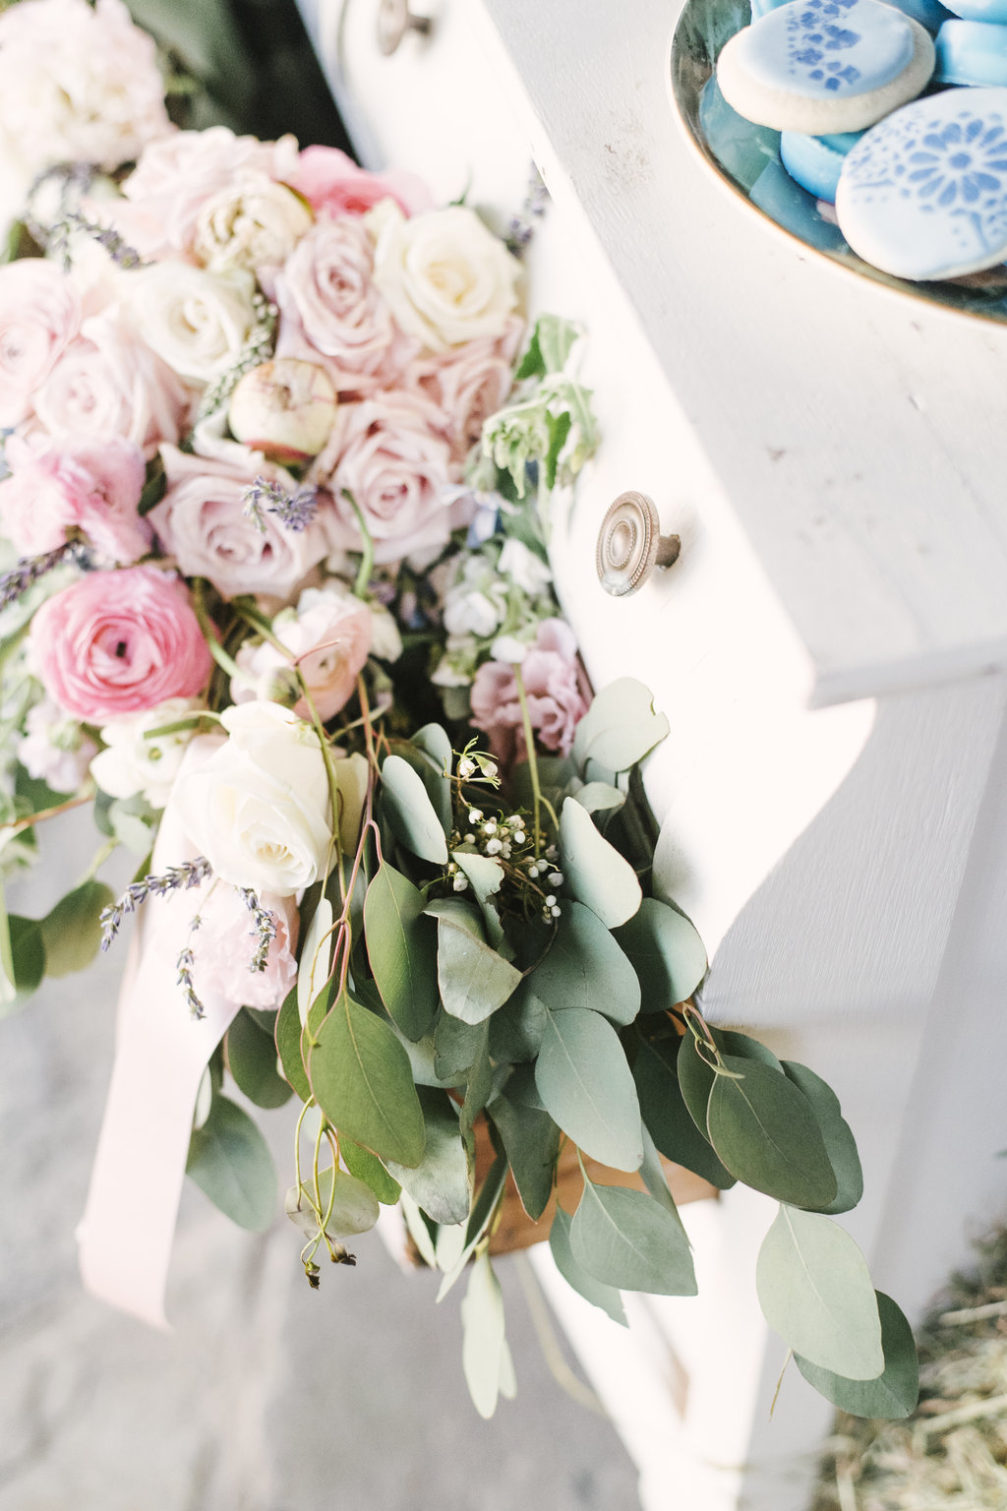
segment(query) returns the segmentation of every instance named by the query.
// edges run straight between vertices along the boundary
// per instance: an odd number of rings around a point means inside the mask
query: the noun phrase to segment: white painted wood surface
[[[671,115],[663,74],[679,0],[429,0],[436,29],[385,61],[374,46],[375,0],[300,0],[365,162],[414,168],[449,198],[472,171],[472,198],[502,219],[519,202],[532,153],[554,197],[529,259],[535,304],[581,318],[590,333],[583,376],[594,388],[605,444],[552,543],[558,587],[596,685],[630,670],[654,688],[674,730],[648,769],[648,790],[664,826],[659,860],[669,888],[698,923],[715,962],[704,1005],[713,1017],[767,1031],[779,1052],[815,1065],[837,1089],[861,1145],[868,1194],[847,1222],[871,1259],[876,1281],[914,1312],[966,1252],[966,1230],[1007,1211],[1001,1084],[1007,1025],[1000,1001],[1007,972],[1007,751],[1004,739],[1007,651],[1007,434],[1000,417],[1007,330],[948,315],[842,274],[772,231],[709,175]],[[634,1298],[628,1336],[561,1286],[545,1253],[534,1261],[555,1308],[639,1467],[646,1511],[803,1511],[829,1409],[791,1370],[772,1424],[768,1412],[784,1351],[762,1325],[751,1285],[755,1253],[776,1208],[737,1190],[689,1216],[702,1290],[695,1302]],[[611,498],[630,486],[650,493],[684,545],[680,564],[627,601],[600,592],[592,563],[597,526]]]

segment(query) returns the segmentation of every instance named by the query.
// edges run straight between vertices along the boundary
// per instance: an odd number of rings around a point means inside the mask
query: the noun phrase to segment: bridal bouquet
[[[638,768],[670,726],[631,677],[593,695],[554,593],[546,546],[552,495],[571,487],[598,443],[589,394],[575,375],[580,333],[552,315],[526,325],[521,263],[470,206],[433,206],[422,184],[404,175],[366,173],[337,150],[171,127],[162,107],[154,49],[116,0],[25,0],[0,15],[0,135],[11,87],[26,91],[47,128],[32,133],[31,191],[0,276],[0,530],[10,546],[0,589],[3,745],[1,870],[7,877],[32,858],[50,817],[87,804],[102,841],[91,868],[44,919],[0,919],[0,993],[10,1009],[50,977],[83,967],[140,915],[124,980],[116,1064],[81,1240],[84,1278],[97,1293],[157,1321],[183,1171],[236,1223],[265,1228],[278,1212],[277,1176],[253,1108],[300,1101],[284,1203],[312,1286],[327,1263],[354,1264],[353,1241],[399,1204],[418,1254],[444,1271],[443,1291],[466,1276],[464,1365],[476,1406],[487,1416],[514,1381],[490,1247],[506,1200],[540,1223],[566,1280],[619,1321],[622,1290],[693,1295],[696,1277],[662,1155],[724,1190],[739,1179],[782,1203],[758,1260],[761,1303],[815,1385],[853,1411],[901,1414],[915,1401],[915,1352],[899,1308],[875,1292],[856,1244],[831,1218],[860,1200],[860,1161],[834,1095],[813,1072],[705,1021],[695,999],[708,967],[701,940],[652,875],[654,837]],[[136,853],[135,879],[116,899],[98,875],[116,848]],[[555,1202],[556,1165],[573,1151],[580,1171],[574,1211]]]

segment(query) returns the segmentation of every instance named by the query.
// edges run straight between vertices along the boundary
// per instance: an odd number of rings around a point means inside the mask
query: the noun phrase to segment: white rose
[[[518,304],[516,286],[522,267],[472,210],[457,205],[408,218],[384,202],[371,224],[376,233],[374,281],[386,299],[401,329],[419,338],[433,351],[442,351],[481,336],[501,336]]]
[[[217,877],[234,885],[288,897],[303,890],[323,874],[330,843],[329,794],[325,764],[316,734],[289,710],[269,702],[250,702],[226,710],[221,719],[230,737],[199,770],[182,774],[170,801],[192,843],[207,857]]]
[[[146,738],[147,731],[178,722],[199,706],[195,699],[171,699],[135,716],[116,721],[100,730],[105,748],[91,761],[91,773],[98,786],[111,797],[122,800],[141,794],[155,808],[163,808],[167,802],[193,730],[187,729],[153,739]]]
[[[518,665],[522,664],[529,649],[529,645],[514,635],[501,635],[492,643],[490,651],[492,659],[498,662]]]
[[[249,273],[239,269],[226,273],[214,273],[179,262],[162,262],[132,273],[129,277],[137,322],[146,343],[180,375],[195,382],[208,383],[234,367],[250,336],[255,319],[252,303],[254,281]]]
[[[215,271],[238,267],[254,271],[261,268],[282,266],[313,222],[311,211],[300,197],[263,173],[244,173],[232,184],[209,197],[197,214],[192,252],[200,262]]]
[[[552,581],[551,571],[541,558],[516,538],[510,536],[504,544],[498,563],[498,571],[531,598],[542,596],[546,593]]]
[[[500,608],[485,593],[477,591],[454,592],[450,595],[444,607],[443,618],[445,627],[451,635],[463,635],[470,634],[483,638],[489,637],[500,625],[502,618]]]

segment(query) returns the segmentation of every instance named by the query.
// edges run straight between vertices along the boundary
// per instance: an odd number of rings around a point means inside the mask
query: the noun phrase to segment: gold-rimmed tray
[[[670,83],[672,96],[686,131],[710,168],[754,211],[778,229],[838,266],[887,288],[966,314],[1007,324],[1007,265],[961,279],[919,283],[891,276],[865,262],[848,246],[828,207],[820,204],[786,173],[779,156],[779,133],[746,121],[727,104],[717,86],[714,66],[722,46],[750,20],[749,0],[686,0],[671,44]]]

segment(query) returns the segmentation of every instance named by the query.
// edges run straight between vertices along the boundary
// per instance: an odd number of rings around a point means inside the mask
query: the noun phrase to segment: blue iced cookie
[[[886,0],[892,5],[926,28],[929,32],[936,34],[943,22],[953,13],[937,0]],[[793,0],[751,0],[751,18],[753,22],[784,4],[793,3]]]
[[[834,203],[841,170],[846,156],[861,138],[862,133],[851,133],[823,136],[813,136],[791,132],[783,132],[780,141],[780,157],[784,167],[793,179],[817,199]]]
[[[947,7],[956,15],[969,20],[992,23],[1007,23],[1007,0],[956,0]]]
[[[991,267],[1007,258],[1007,88],[950,89],[899,109],[867,133],[845,158],[835,202],[839,225],[850,246],[866,261],[888,273],[917,281],[951,278]]]
[[[944,23],[936,37],[937,64],[934,79],[948,85],[1007,86],[1007,24],[953,19]]]
[[[738,32],[725,44],[717,63],[717,79],[726,101],[746,119],[774,129],[818,136],[861,130],[920,93],[933,71],[934,47],[926,30],[899,10],[878,0],[791,0]]]

